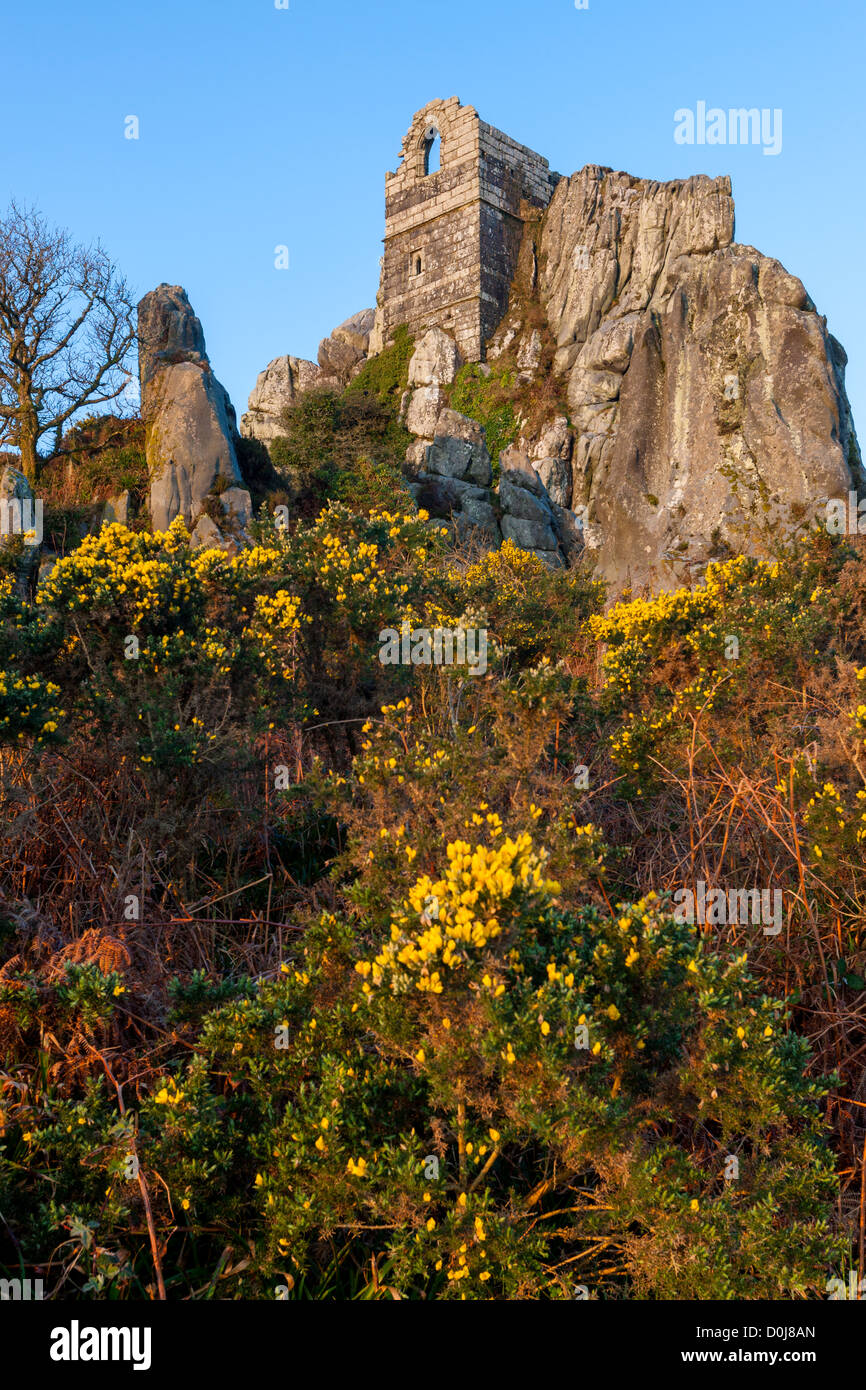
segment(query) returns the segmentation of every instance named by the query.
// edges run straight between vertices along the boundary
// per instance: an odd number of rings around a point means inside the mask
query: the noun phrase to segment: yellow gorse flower
[[[561,891],[558,883],[544,876],[545,850],[535,850],[528,833],[506,838],[495,848],[456,841],[447,846],[448,865],[443,878],[435,881],[424,874],[410,890],[404,913],[392,919],[390,939],[372,961],[359,961],[355,968],[366,977],[364,992],[387,983],[395,993],[413,984],[420,991],[443,992],[443,971],[455,970],[477,956],[501,932],[500,913],[515,906],[521,898],[547,899]]]
[[[156,1104],[178,1105],[183,1098],[185,1093],[176,1087],[175,1083],[171,1083],[170,1087],[163,1087],[154,1095],[154,1100]]]

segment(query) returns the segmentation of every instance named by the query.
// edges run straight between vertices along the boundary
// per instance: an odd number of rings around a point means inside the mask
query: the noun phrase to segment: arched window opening
[[[441,139],[439,133],[435,128],[431,128],[426,137],[424,149],[424,176],[439,172],[441,165]]]

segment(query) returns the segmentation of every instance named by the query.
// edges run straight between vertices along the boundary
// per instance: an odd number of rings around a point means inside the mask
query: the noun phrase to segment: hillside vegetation
[[[5,1275],[39,1274],[56,1298],[824,1298],[829,1278],[863,1270],[863,1228],[866,761],[866,564],[862,548],[820,535],[772,562],[738,558],[712,568],[696,589],[605,606],[602,588],[580,569],[553,571],[509,543],[480,559],[453,546],[384,472],[357,461],[342,497],[284,530],[262,521],[254,546],[236,555],[191,549],[180,521],[160,536],[109,524],[59,561],[30,605],[0,579],[0,1039],[0,1264]],[[487,629],[487,668],[380,663],[381,631],[412,626]],[[782,891],[779,925],[683,919],[674,905],[697,887]],[[321,449],[317,478],[334,480],[334,453]]]

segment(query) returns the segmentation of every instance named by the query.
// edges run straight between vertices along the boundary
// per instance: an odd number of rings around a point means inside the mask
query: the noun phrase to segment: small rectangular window
[[[415,278],[421,275],[424,269],[424,257],[422,251],[418,250],[412,252],[410,256],[410,269],[409,267],[410,278]]]

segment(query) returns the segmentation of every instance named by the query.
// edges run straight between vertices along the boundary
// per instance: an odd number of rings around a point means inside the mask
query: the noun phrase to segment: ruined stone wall
[[[466,360],[481,360],[486,342],[505,310],[520,243],[522,200],[546,208],[558,178],[543,158],[480,120],[473,107],[462,107],[457,98],[433,101],[416,114],[402,144],[400,168],[386,176],[386,235],[376,323],[370,351],[379,351],[396,325],[406,323],[416,335],[431,327],[440,327],[455,338]],[[435,133],[441,138],[440,170],[425,174],[427,144]]]
[[[481,340],[485,345],[499,323],[507,306],[511,284],[516,270],[524,223],[520,204],[527,203],[536,208],[546,208],[560,176],[551,173],[546,160],[489,125],[479,122],[480,192]]]

